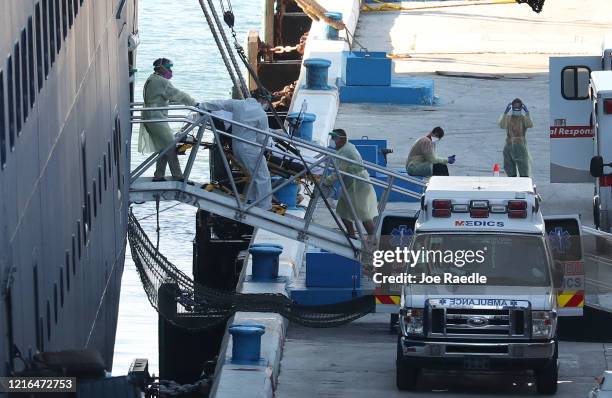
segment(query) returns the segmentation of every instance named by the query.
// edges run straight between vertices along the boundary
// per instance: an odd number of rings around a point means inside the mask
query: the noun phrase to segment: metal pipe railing
[[[288,184],[292,183],[303,175],[312,172],[311,167],[318,167],[322,162],[327,163],[321,177],[325,178],[329,165],[333,175],[339,182],[341,193],[345,199],[353,220],[358,220],[355,204],[351,201],[347,186],[347,182],[353,179],[384,188],[382,200],[378,204],[380,214],[384,210],[391,190],[410,197],[420,198],[420,194],[404,188],[394,186],[393,182],[397,179],[424,186],[422,181],[412,177],[408,177],[369,162],[360,162],[340,156],[336,152],[310,142],[278,133],[277,131],[263,130],[228,119],[194,107],[181,105],[171,105],[164,107],[143,107],[132,104],[132,113],[142,113],[132,118],[132,123],[158,123],[183,122],[184,125],[175,136],[171,144],[149,157],[130,174],[130,182],[134,181],[158,160],[185,138],[194,128],[199,127],[195,140],[192,144],[196,146],[191,152],[184,172],[185,183],[189,177],[206,129],[212,130],[236,203],[236,218],[240,219],[246,216],[246,212],[251,208],[258,205]],[[312,160],[307,160],[298,152],[281,152],[281,154],[302,162],[304,169],[297,172],[286,181],[275,187],[263,197],[259,197],[249,204],[249,197],[255,182],[255,176],[265,158],[266,150],[279,153],[271,146],[267,146],[270,139],[279,140],[294,147],[309,150],[319,155]],[[225,152],[220,144],[222,135],[229,137],[234,141],[242,142],[260,149],[258,158],[253,171],[248,170],[252,174],[242,199],[239,193]],[[215,128],[213,119],[257,133],[253,141]],[[359,176],[341,170],[338,162],[360,166],[360,171],[371,170],[388,177],[386,182],[367,176]],[[187,110],[197,113],[189,116],[171,115],[160,118],[146,118],[142,111],[178,111]],[[366,247],[366,236],[362,224],[357,222],[355,226],[362,247]],[[258,133],[265,136],[263,143],[258,142]],[[309,206],[307,213],[312,217],[314,207]],[[329,208],[338,225],[342,229],[335,213]],[[347,236],[348,244],[356,250],[349,237]],[[311,182],[318,186],[318,179]],[[306,220],[306,229],[311,220]]]
[[[371,179],[367,179],[353,174],[338,170],[339,174],[383,188],[387,188],[388,184],[378,180],[375,178]],[[267,148],[274,152],[271,147],[266,147],[262,144],[239,137],[233,135],[224,131],[217,130],[217,134],[227,136],[233,139],[262,149]],[[392,186],[390,190],[412,198],[420,199],[421,194],[396,186]],[[324,157],[341,160],[352,160],[341,156],[336,156],[324,155]],[[309,166],[315,166],[320,162],[310,162],[305,159]],[[297,160],[300,159],[296,156],[294,157],[291,153],[287,153],[287,155]],[[189,119],[186,122],[196,124],[193,120]],[[359,163],[354,161],[350,161],[354,164],[360,165]],[[389,178],[397,178],[393,175],[390,175]],[[135,178],[141,175],[141,173],[133,178]],[[179,141],[181,140],[175,140],[175,143]],[[214,115],[210,115],[211,117],[215,117]],[[162,122],[165,120],[161,120],[158,122]]]
[[[207,115],[215,119],[234,125],[239,126],[264,135],[281,140],[288,141],[295,146],[305,148],[321,154],[330,156],[335,159],[359,166],[363,166],[364,168],[378,172],[388,176],[393,176],[396,180],[400,180],[422,186],[426,185],[423,181],[415,177],[407,176],[385,168],[373,163],[365,161],[359,162],[338,155],[333,151],[308,141],[297,138],[279,134],[271,131],[266,131],[229,119],[219,116],[195,107],[187,106],[169,106],[171,107],[130,108],[134,111],[164,110],[177,109],[184,109],[196,112],[202,115]],[[221,131],[220,133],[230,136],[234,139],[240,138]],[[252,141],[241,140],[255,145]]]

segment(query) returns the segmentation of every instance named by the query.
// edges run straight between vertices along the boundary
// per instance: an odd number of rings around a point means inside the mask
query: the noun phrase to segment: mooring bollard
[[[289,209],[293,210],[297,209],[297,197],[299,185],[294,181],[293,181],[275,192],[275,196],[277,200],[281,203],[286,205],[288,210]],[[278,176],[275,183],[279,185],[284,183],[288,180]]]
[[[261,337],[265,332],[265,326],[260,324],[234,324],[229,327],[229,332],[232,336],[232,362],[256,362],[260,360],[261,354]]]
[[[328,40],[337,40],[339,37],[339,31],[331,25],[327,25],[326,35]],[[326,12],[324,15],[335,21],[342,21],[342,13],[338,12]]]
[[[286,119],[288,120],[290,126],[297,122],[298,116],[301,120],[301,123],[298,129],[294,133],[295,136],[308,141],[312,141],[313,129],[313,124],[316,119],[316,115],[312,113],[291,112],[287,115]]]
[[[282,247],[267,246],[261,245],[255,245],[249,248],[249,252],[252,256],[252,280],[257,281],[268,281],[275,280],[278,276],[279,260],[279,256],[282,252]]]
[[[307,69],[306,84],[306,89],[315,90],[326,90],[331,88],[327,85],[328,77],[328,70],[331,65],[331,61],[321,58],[308,58],[303,63]]]

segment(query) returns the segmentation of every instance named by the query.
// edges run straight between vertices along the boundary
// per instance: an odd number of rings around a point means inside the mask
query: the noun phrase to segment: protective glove
[[[448,159],[448,164],[454,164],[455,162],[455,156],[457,155],[452,154],[454,155],[449,156]]]
[[[509,103],[506,108],[504,113],[506,114],[511,110],[512,106],[512,105],[513,104]]]
[[[529,111],[525,104],[524,105],[523,103],[522,108],[525,112],[525,113],[529,113]]]

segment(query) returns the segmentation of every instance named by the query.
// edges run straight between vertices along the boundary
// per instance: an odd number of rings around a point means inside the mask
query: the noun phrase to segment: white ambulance
[[[608,36],[604,41],[602,55],[587,56],[551,57],[549,66],[550,94],[550,180],[554,183],[595,183],[593,205],[595,227],[609,233],[612,226],[612,199],[611,195],[612,177],[608,175],[612,170],[605,168],[612,160],[612,36]]]
[[[580,233],[574,217],[561,217],[545,222],[540,210],[540,200],[530,178],[470,177],[431,177],[421,203],[421,209],[414,225],[414,234],[409,247],[412,252],[419,251],[418,260],[407,267],[406,274],[414,276],[413,281],[402,286],[399,320],[400,328],[397,350],[396,385],[401,390],[414,389],[420,370],[427,369],[478,371],[528,370],[535,374],[538,393],[551,394],[556,392],[558,369],[557,317],[559,312],[556,286],[562,288],[565,257],[557,261],[553,252],[567,253],[571,251],[582,259],[580,235],[572,237],[568,230],[569,225],[575,234]]]

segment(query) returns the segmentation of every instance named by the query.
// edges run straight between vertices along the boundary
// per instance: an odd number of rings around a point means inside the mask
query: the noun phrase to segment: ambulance
[[[595,226],[602,231],[611,232],[612,222],[612,180],[610,164],[612,157],[612,36],[607,36],[604,41],[601,55],[551,57],[549,64],[550,94],[550,182],[555,183],[594,183],[593,212]]]
[[[415,388],[419,373],[424,369],[457,370],[482,372],[511,371],[529,371],[535,375],[538,393],[555,394],[557,386],[558,364],[557,320],[560,314],[559,293],[565,291],[567,264],[575,271],[582,271],[582,251],[579,220],[574,216],[545,219],[541,212],[540,201],[531,178],[471,177],[431,177],[421,201],[421,208],[413,223],[414,232],[409,247],[412,252],[418,252],[417,260],[406,267],[406,274],[413,276],[411,283],[405,283],[401,289],[396,369],[396,384],[401,391]],[[580,315],[584,299],[583,293],[574,303],[575,307],[567,315]],[[582,289],[583,281],[570,273],[571,285]]]

